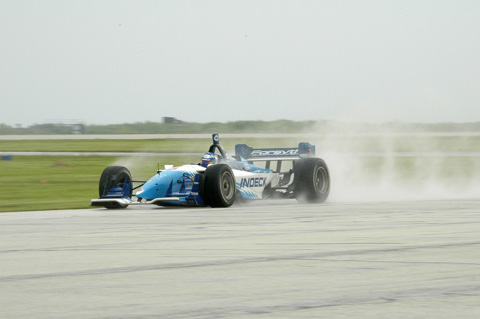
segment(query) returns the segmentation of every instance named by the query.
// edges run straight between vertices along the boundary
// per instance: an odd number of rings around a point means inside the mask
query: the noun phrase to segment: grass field
[[[332,135],[326,135],[309,139],[308,142],[315,144],[318,152],[330,151],[365,152],[381,152],[385,151],[404,152],[480,152],[480,136],[393,136],[389,135],[381,136],[362,136],[350,135],[346,136]],[[76,152],[192,152],[204,153],[211,143],[211,139],[181,139],[156,139],[134,140],[109,140],[105,139],[83,140],[0,140],[0,151],[53,151]],[[235,144],[246,144],[258,147],[283,147],[296,146],[301,141],[297,138],[222,138],[221,143],[227,151],[233,153]]]
[[[316,145],[317,155],[326,159],[331,171],[333,188],[332,195],[356,185],[359,189],[371,187],[373,197],[375,192],[389,191],[388,186],[393,184],[422,189],[427,180],[430,184],[446,188],[457,189],[461,186],[468,186],[470,191],[475,191],[478,184],[480,167],[480,157],[461,157],[464,152],[480,152],[480,137],[393,137],[389,136],[361,137],[352,136],[348,138],[331,136],[325,136],[309,141]],[[147,179],[156,173],[157,167],[167,164],[179,165],[199,161],[199,156],[151,156],[141,158],[135,155],[121,158],[106,156],[14,156],[12,160],[0,160],[0,212],[38,210],[88,208],[90,203],[90,199],[98,197],[98,181],[101,173],[106,166],[119,165],[128,167],[136,180]],[[206,151],[211,142],[209,139],[160,139],[158,140],[54,140],[0,141],[0,151],[6,152],[21,151],[61,151],[90,152],[94,151],[113,152],[195,152],[200,154]],[[295,146],[300,142],[296,139],[269,138],[271,139],[223,139],[222,144],[232,154],[236,143],[244,143],[259,147],[278,147]],[[457,152],[460,156],[444,158],[440,156],[416,158],[412,157],[389,157],[390,152]],[[362,157],[352,156],[350,152],[383,152],[386,156]]]
[[[163,152],[167,153],[176,152],[195,152],[202,153],[206,151],[212,142],[210,138],[205,139],[156,139],[134,140],[107,140],[103,139],[87,140],[22,140],[16,141],[4,140],[0,140],[0,151],[53,151],[76,152]],[[262,144],[270,145],[273,147],[278,147],[286,145],[295,146],[298,144],[298,140],[294,139],[289,140],[279,138],[263,139]],[[232,139],[224,138],[221,143],[226,149],[233,152],[235,144],[239,143],[252,144],[258,144],[256,139]]]
[[[104,156],[15,156],[11,161],[0,161],[0,212],[60,209],[88,208],[90,204],[90,198],[98,198],[98,184],[101,173],[105,167],[114,164],[130,166],[134,178],[142,180],[149,178],[155,174],[158,164],[164,165],[169,163],[178,165],[182,163],[180,157],[162,157],[158,159],[151,159],[119,158]]]

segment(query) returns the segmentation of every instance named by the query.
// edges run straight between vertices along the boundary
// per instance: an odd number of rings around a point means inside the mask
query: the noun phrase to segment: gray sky
[[[88,124],[96,124],[159,121],[166,115],[194,122],[277,119],[311,120],[434,122],[461,122],[480,121],[480,0],[349,1],[244,1],[49,1],[0,0],[0,123],[29,125],[59,120],[78,120]]]

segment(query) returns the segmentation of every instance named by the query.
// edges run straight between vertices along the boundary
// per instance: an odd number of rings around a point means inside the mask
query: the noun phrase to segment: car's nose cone
[[[168,197],[172,192],[177,192],[180,187],[183,180],[183,174],[181,171],[170,170],[161,172],[153,177],[149,180],[137,191],[136,196],[138,198],[144,198],[150,200],[161,197]]]

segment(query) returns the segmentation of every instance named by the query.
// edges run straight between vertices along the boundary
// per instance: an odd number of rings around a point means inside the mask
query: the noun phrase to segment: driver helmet
[[[206,152],[202,157],[200,166],[206,167],[211,164],[215,164],[218,163],[218,155],[215,154],[211,152]]]

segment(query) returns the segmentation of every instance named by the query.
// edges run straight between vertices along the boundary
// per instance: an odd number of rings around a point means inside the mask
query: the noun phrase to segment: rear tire
[[[328,197],[330,189],[330,180],[328,168],[325,162],[319,158],[305,158],[296,162],[293,168],[295,187],[293,191],[295,197],[299,202],[306,203],[323,203]]]
[[[203,196],[202,198],[206,204],[212,207],[229,207],[234,203],[236,195],[235,178],[232,170],[227,164],[216,164],[210,166],[205,170],[203,183],[200,187],[202,190]]]
[[[132,179],[131,174],[127,168],[120,166],[110,166],[105,168],[101,175],[99,183],[99,196],[101,197],[109,192],[112,187],[118,186],[123,188],[126,183],[131,183]],[[111,209],[125,208],[129,206],[118,203],[109,203],[104,205],[105,207]],[[130,191],[129,197],[133,196],[132,195],[132,188]]]

